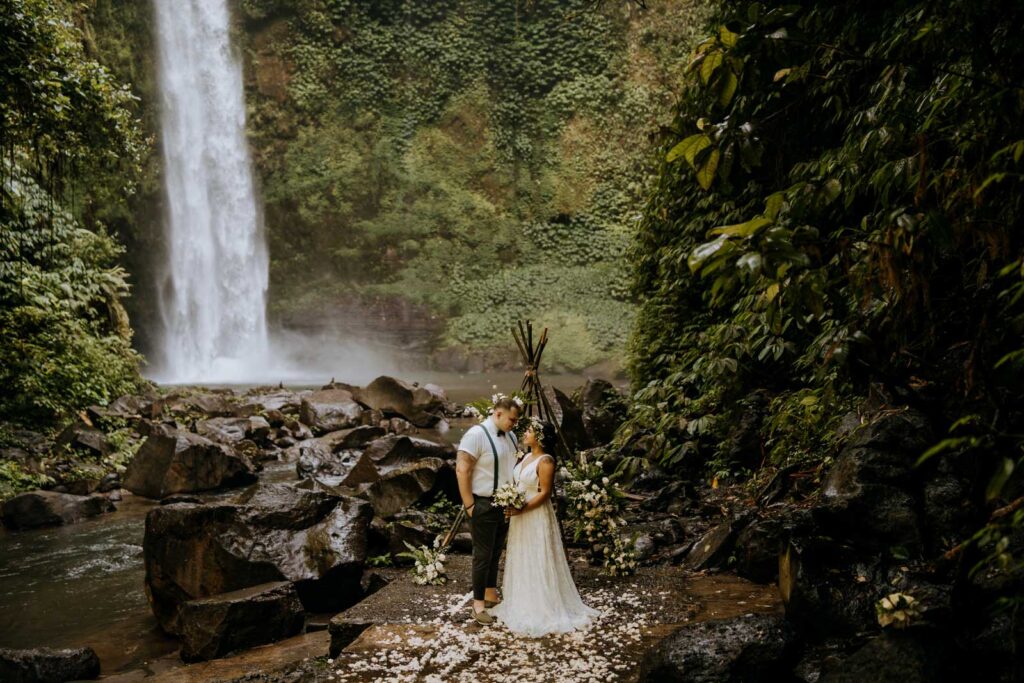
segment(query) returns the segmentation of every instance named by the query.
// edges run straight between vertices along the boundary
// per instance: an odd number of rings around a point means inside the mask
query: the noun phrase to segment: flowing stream
[[[226,0],[154,0],[158,45],[159,82],[162,94],[162,139],[167,202],[167,269],[159,294],[165,331],[162,369],[157,379],[168,382],[244,381],[265,357],[267,348],[266,293],[268,282],[268,259],[245,132],[245,109],[241,62],[230,46],[230,16]]]

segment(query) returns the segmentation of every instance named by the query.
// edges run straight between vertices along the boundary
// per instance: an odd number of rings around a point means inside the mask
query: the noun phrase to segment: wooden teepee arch
[[[527,403],[526,412],[527,416],[532,416],[535,406],[538,418],[549,422],[554,425],[559,443],[564,451],[564,457],[570,457],[572,452],[563,434],[557,417],[545,393],[540,379],[539,368],[543,352],[548,340],[548,328],[544,328],[539,337],[536,346],[534,346],[532,322],[528,321],[517,321],[517,325],[512,326],[512,333],[524,361],[525,373],[520,392],[531,400]]]

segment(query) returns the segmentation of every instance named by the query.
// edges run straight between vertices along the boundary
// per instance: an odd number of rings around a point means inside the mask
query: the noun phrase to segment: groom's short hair
[[[502,398],[495,402],[494,407],[495,410],[499,409],[508,410],[515,409],[519,411],[519,406],[512,398],[506,397]]]

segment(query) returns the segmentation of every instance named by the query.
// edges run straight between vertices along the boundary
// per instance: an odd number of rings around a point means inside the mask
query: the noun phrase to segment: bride
[[[556,434],[553,425],[533,419],[523,438],[523,442],[530,450],[513,469],[513,476],[519,487],[526,491],[527,504],[522,508],[505,510],[510,519],[502,589],[503,601],[490,609],[491,614],[499,619],[515,634],[536,637],[551,633],[562,633],[587,627],[600,612],[584,604],[573,581],[562,543],[559,527],[551,501],[555,467],[553,457],[544,451],[545,445],[554,446]]]

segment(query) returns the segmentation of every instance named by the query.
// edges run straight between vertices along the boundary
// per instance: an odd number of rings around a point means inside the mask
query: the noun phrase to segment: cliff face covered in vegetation
[[[672,81],[684,65],[702,14],[689,3],[666,3],[639,18],[618,6],[597,12],[588,2],[387,2],[246,0],[240,4],[241,39],[246,45],[252,148],[262,184],[272,265],[271,308],[277,319],[291,326],[310,326],[334,314],[369,317],[393,309],[397,300],[433,324],[431,346],[450,349],[449,362],[472,351],[510,347],[509,322],[525,315],[559,330],[550,358],[556,365],[577,369],[620,354],[633,318],[625,253],[649,172],[649,133],[668,118]]]

